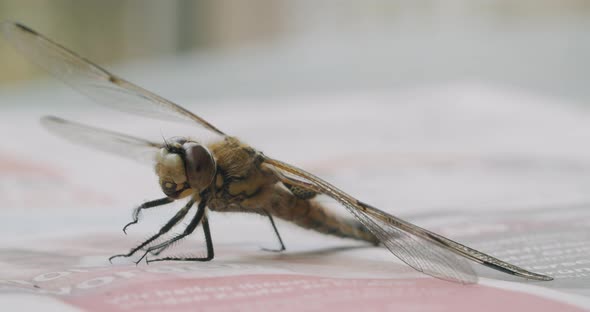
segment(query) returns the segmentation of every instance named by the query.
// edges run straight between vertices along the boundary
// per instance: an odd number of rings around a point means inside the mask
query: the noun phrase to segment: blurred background
[[[43,0],[0,0],[0,20],[10,20],[22,22],[100,64],[151,64],[154,73],[159,69],[154,60],[191,58],[190,72],[179,65],[179,75],[187,72],[186,81],[170,92],[191,91],[191,98],[261,96],[405,87],[409,85],[461,81],[478,81],[527,89],[544,95],[564,97],[576,103],[584,103],[590,100],[590,57],[590,2],[582,0],[452,0],[444,1],[336,0],[316,1],[258,0],[242,1],[220,0],[135,1]],[[0,39],[0,86],[9,87],[39,76],[41,72]]]
[[[588,176],[579,172],[590,169],[590,149],[581,143],[590,140],[588,109],[590,98],[590,2],[579,0],[477,0],[420,1],[284,0],[114,1],[57,0],[45,1],[0,0],[0,20],[18,21],[125,78],[189,108],[227,133],[235,134],[261,150],[324,175],[386,207],[494,206],[509,207],[508,203],[585,201]],[[14,177],[0,179],[0,194],[16,205],[29,198],[31,178],[14,190],[14,181],[23,174],[15,164],[24,159],[32,172],[41,172],[35,165],[45,164],[56,172],[65,172],[72,184],[100,190],[101,194],[128,196],[121,207],[129,207],[146,194],[161,194],[150,169],[129,166],[116,157],[91,152],[53,137],[38,125],[39,116],[50,114],[152,139],[192,133],[196,130],[171,130],[170,125],[111,111],[94,104],[33,65],[0,37],[0,132],[21,134],[4,138],[0,144],[0,171],[14,170]],[[145,177],[133,188],[128,187],[129,179],[113,179],[112,171]],[[86,164],[91,154],[101,166],[89,168]],[[42,153],[57,148],[68,153]],[[55,187],[45,196],[54,199]],[[46,183],[35,190],[46,193]],[[399,191],[389,195],[391,184]]]

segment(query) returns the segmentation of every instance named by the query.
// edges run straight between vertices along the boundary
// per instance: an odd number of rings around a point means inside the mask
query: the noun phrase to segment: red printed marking
[[[31,176],[40,176],[44,177],[62,179],[63,177],[58,171],[46,165],[41,164],[30,161],[27,161],[4,155],[0,155],[0,171],[3,175],[8,174],[14,175]]]
[[[578,308],[562,303],[524,293],[504,290],[481,285],[464,286],[434,279],[392,280],[366,279],[343,279],[293,275],[243,275],[224,277],[144,281],[106,289],[96,288],[96,292],[86,295],[59,297],[64,301],[89,311],[199,311],[203,310],[222,311],[356,311],[491,311],[512,310],[546,312],[553,311],[584,311]]]
[[[3,200],[3,207],[9,207],[13,209],[41,207],[76,207],[93,205],[105,205],[113,203],[113,199],[101,193],[79,187],[68,183],[66,177],[56,168],[41,162],[36,162],[32,160],[20,159],[15,156],[0,154],[0,196]]]

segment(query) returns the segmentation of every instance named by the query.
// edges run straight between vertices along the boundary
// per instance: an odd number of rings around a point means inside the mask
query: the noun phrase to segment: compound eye
[[[186,168],[188,180],[191,187],[196,190],[201,191],[208,187],[211,184],[216,173],[216,163],[210,152],[202,145],[195,143],[186,143],[184,147],[186,155]]]

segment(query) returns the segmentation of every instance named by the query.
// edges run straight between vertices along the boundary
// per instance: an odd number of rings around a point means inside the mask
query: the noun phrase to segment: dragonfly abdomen
[[[325,234],[366,241],[375,244],[379,242],[377,238],[367,230],[365,226],[355,219],[349,218],[336,214],[315,200],[309,199],[302,199],[294,195],[285,189],[275,186],[270,205],[265,209],[273,215],[284,220],[294,223],[301,227]]]

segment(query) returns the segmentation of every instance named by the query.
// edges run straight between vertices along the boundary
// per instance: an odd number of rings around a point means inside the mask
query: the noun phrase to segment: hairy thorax
[[[217,165],[217,172],[211,188],[212,195],[208,205],[211,210],[223,212],[236,211],[261,213],[259,205],[251,205],[250,202],[255,201],[265,194],[264,190],[272,187],[277,181],[277,179],[271,170],[265,167],[261,156],[259,152],[247,145],[242,143],[237,139],[233,137],[228,137],[221,141],[208,146],[216,159]]]

